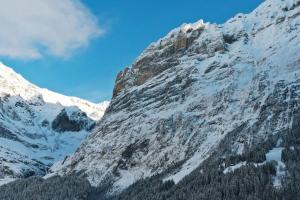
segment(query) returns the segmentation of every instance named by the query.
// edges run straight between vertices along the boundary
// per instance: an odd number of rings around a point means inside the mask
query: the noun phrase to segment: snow
[[[173,180],[175,184],[176,184],[186,176],[196,169],[210,154],[209,152],[210,148],[207,147],[211,147],[215,146],[216,142],[214,141],[218,141],[222,139],[222,137],[215,135],[212,134],[212,135],[208,137],[206,141],[202,144],[200,148],[191,158],[186,161],[179,171],[163,179],[163,181],[172,180]]]
[[[226,168],[223,172],[225,174],[230,173],[228,172],[233,172],[241,167],[246,165],[248,163],[246,162],[241,162],[237,164]]]
[[[159,46],[163,46],[172,42],[179,36],[177,35],[184,34],[190,36],[192,33],[192,31],[205,29],[208,25],[209,27],[209,23],[205,23],[202,19],[194,23],[185,23],[181,25],[181,26],[170,31],[165,37],[161,38],[156,42],[151,43],[149,47],[145,49],[145,50],[136,60],[136,62],[144,57],[145,57],[152,53],[152,49],[158,48]]]
[[[74,153],[75,151],[91,132],[84,130],[77,132],[68,132],[60,133],[53,131],[51,125],[53,120],[65,109],[69,117],[78,121],[81,116],[75,114],[83,112],[91,119],[89,123],[100,120],[109,104],[107,101],[97,104],[93,103],[74,97],[65,96],[39,87],[30,83],[12,69],[0,62],[0,127],[10,131],[16,139],[0,137],[0,157],[5,158],[8,162],[2,162],[1,165],[10,168],[17,176],[23,169],[36,170],[36,160],[48,165],[50,165],[62,159],[66,156]]]
[[[178,172],[170,176],[163,179],[164,182],[169,180],[173,180],[175,184],[176,184],[186,176],[196,169],[200,164],[201,163],[205,160],[205,158],[201,153],[197,152],[194,156],[185,163]]]
[[[9,94],[13,96],[21,96],[25,100],[30,100],[35,101],[36,97],[41,97],[46,103],[50,104],[59,105],[63,107],[70,107],[75,106],[84,112],[91,118],[94,120],[100,120],[109,104],[108,100],[98,104],[97,104],[84,100],[74,97],[70,97],[66,96],[56,93],[44,88],[40,88],[30,83],[26,80],[19,74],[18,74],[11,68],[6,66],[0,62],[0,94]],[[48,109],[48,111],[51,115],[51,109]]]
[[[273,177],[273,186],[276,187],[281,187],[281,181],[284,176],[286,176],[286,172],[285,170],[286,166],[285,165],[282,161],[282,151],[285,149],[282,147],[276,147],[267,152],[266,155],[266,161],[262,163],[252,163],[256,166],[260,166],[266,164],[266,162],[269,162],[276,161],[276,175],[277,176]],[[247,162],[241,162],[237,164],[226,168],[224,169],[223,173],[226,174],[230,172],[233,172],[243,166],[247,165]],[[280,145],[282,141],[282,139],[279,139],[276,146]]]
[[[127,170],[120,170],[120,176],[121,178],[117,181],[114,184],[114,189],[115,191],[119,191],[120,189],[125,188],[131,185],[136,182],[136,181],[140,179],[141,175],[142,174],[136,175],[139,174],[135,172],[140,171],[138,172],[143,173],[141,169],[136,169],[136,170],[133,174],[131,171]]]
[[[286,166],[285,165],[282,161],[282,151],[285,149],[281,147],[277,147],[275,148],[274,148],[267,153],[266,156],[267,161],[275,161],[277,162],[276,169],[276,175],[273,179],[273,183],[274,187],[281,187],[281,181],[284,176],[286,176],[286,172],[285,170]]]
[[[183,24],[179,29],[179,30],[184,32],[186,33],[190,30],[197,30],[203,28],[207,25],[203,20],[199,20],[198,22],[187,24]],[[178,31],[176,28],[175,30],[171,31],[171,34]]]
[[[17,179],[11,178],[7,178],[1,179],[0,177],[0,186],[7,184],[16,180]]]
[[[277,148],[274,148],[267,153],[266,156],[266,160],[269,161],[274,161],[281,162],[281,158],[282,152],[284,148],[280,147],[275,147]]]
[[[167,176],[164,180],[173,180],[177,183],[199,166],[213,151],[227,134],[246,124],[250,127],[258,122],[260,110],[274,89],[277,82],[282,81],[288,85],[293,83],[300,76],[299,59],[300,46],[299,41],[299,17],[291,18],[299,8],[286,12],[282,9],[288,4],[293,4],[297,1],[267,0],[253,12],[246,15],[240,14],[221,25],[205,23],[201,21],[195,24],[185,24],[171,32],[165,37],[152,44],[146,49],[132,66],[123,81],[128,83],[123,91],[112,100],[112,109],[97,126],[94,132],[73,156],[68,159],[66,166],[57,166],[55,173],[62,174],[85,170],[92,185],[99,185],[106,179],[108,174],[117,168],[117,164],[122,158],[122,153],[129,144],[149,139],[149,146],[145,152],[137,149],[127,166],[129,170],[119,170],[121,177],[112,177],[120,191],[136,180],[162,172],[175,163],[184,162],[175,173]],[[146,81],[141,85],[134,85],[135,75],[141,71],[133,66],[144,58],[153,62],[149,65],[142,66],[145,71],[152,71],[151,67],[166,65],[169,60],[175,59],[177,64]],[[271,130],[263,124],[255,134],[240,133],[250,137],[244,140],[245,145],[252,139],[259,140],[265,138],[267,132],[285,130],[291,124],[285,123],[289,118],[282,118],[282,122],[275,125]],[[190,29],[201,32],[184,53],[178,52],[174,55],[169,56],[170,50],[176,40],[190,37]],[[278,150],[273,150],[267,156],[270,160],[274,159],[278,161]],[[244,144],[236,144],[235,153],[242,154],[244,150]],[[239,163],[224,171],[236,170],[247,163]],[[224,35],[232,36],[236,40],[230,41],[224,41]],[[216,68],[207,73],[207,68],[217,62]],[[286,19],[279,24],[276,20],[284,15]],[[186,90],[184,83],[193,80]],[[281,111],[289,117],[290,111]],[[72,166],[68,164],[73,161],[77,164]],[[271,113],[266,123],[270,123]],[[131,167],[131,161],[135,167]]]
[[[238,155],[242,155],[244,151],[245,147],[246,146],[242,143],[238,143],[237,146],[238,146],[236,154],[237,153]]]

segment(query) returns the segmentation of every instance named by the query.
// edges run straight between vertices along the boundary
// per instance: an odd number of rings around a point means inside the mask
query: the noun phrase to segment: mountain
[[[87,136],[97,121],[101,119],[109,102],[96,104],[77,98],[64,96],[36,86],[30,83],[10,68],[0,62],[0,183],[4,178],[7,180],[35,175],[44,175],[52,164],[57,161],[74,152],[79,145]]]
[[[228,158],[232,156],[241,156],[274,135],[281,139],[293,127],[299,114],[300,97],[300,0],[267,0],[249,14],[239,14],[223,24],[212,24],[201,21],[191,24],[185,24],[173,30],[165,37],[150,45],[131,66],[118,74],[111,102],[105,114],[86,141],[82,144],[76,153],[62,162],[55,164],[51,169],[51,173],[62,175],[81,173],[85,175],[93,186],[109,186],[111,193],[119,192],[139,180],[159,174],[165,173],[164,180],[173,180],[176,184],[202,164],[217,154],[219,158]],[[281,147],[280,139],[270,150]],[[236,162],[238,168],[246,164]],[[269,161],[279,162],[278,157]]]

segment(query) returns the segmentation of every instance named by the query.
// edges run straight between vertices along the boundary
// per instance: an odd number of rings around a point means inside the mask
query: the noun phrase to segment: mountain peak
[[[4,81],[13,83],[15,84],[20,83],[28,85],[30,83],[24,79],[21,75],[17,73],[11,68],[7,66],[1,62],[0,63],[0,81]]]
[[[8,94],[14,96],[20,96],[26,100],[33,100],[40,96],[46,103],[59,104],[63,106],[69,106],[67,107],[75,106],[82,110],[82,111],[86,112],[89,117],[95,120],[99,120],[102,116],[109,103],[107,101],[100,103],[94,103],[75,97],[71,97],[60,94],[49,90],[45,88],[41,88],[29,82],[11,68],[7,66],[0,62],[0,94]]]
[[[93,133],[74,155],[60,166],[56,165],[53,169],[54,173],[63,174],[75,173],[83,171],[93,185],[111,184],[116,191],[120,191],[141,178],[145,178],[172,168],[179,165],[166,180],[173,179],[176,183],[195,169],[221,146],[222,142],[230,141],[227,145],[230,154],[241,154],[250,146],[255,145],[276,131],[285,131],[289,125],[285,121],[291,121],[292,111],[286,106],[297,98],[295,91],[300,80],[299,59],[299,27],[300,21],[299,0],[267,0],[255,10],[249,14],[239,14],[223,24],[207,24],[201,21],[195,24],[186,24],[172,31],[165,37],[151,44],[137,59],[130,67],[125,69],[117,75],[113,98],[104,118],[97,125]],[[237,137],[229,138],[233,133]],[[280,109],[274,105],[281,105]],[[286,96],[291,93],[291,97]]]
[[[44,88],[40,88],[24,79],[21,75],[15,72],[12,68],[8,67],[0,62],[0,161],[3,155],[5,159],[0,162],[0,176],[16,178],[19,177],[25,177],[29,174],[43,175],[46,171],[49,165],[75,151],[83,140],[89,135],[91,128],[95,125],[96,121],[100,120],[109,104],[109,102],[105,102],[97,104],[74,97],[70,97],[56,93]]]

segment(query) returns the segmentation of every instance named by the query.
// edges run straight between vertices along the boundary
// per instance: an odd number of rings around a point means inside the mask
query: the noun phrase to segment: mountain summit
[[[67,155],[73,153],[79,145],[86,137],[97,121],[101,119],[109,102],[104,102],[100,104],[96,104],[73,97],[69,97],[40,88],[30,83],[10,68],[0,62],[0,181],[4,178],[17,178],[35,175],[44,175],[48,169],[54,162],[62,159]]]
[[[165,180],[173,180],[176,184],[207,160],[217,153],[219,158],[242,155],[275,134],[283,137],[286,132],[291,130],[299,115],[300,95],[300,13],[299,0],[267,0],[250,14],[239,14],[223,24],[212,24],[201,21],[194,24],[185,24],[171,32],[165,37],[150,45],[131,66],[118,74],[111,103],[101,121],[96,126],[93,132],[74,155],[52,167],[52,173],[63,175],[80,172],[85,174],[93,186],[111,185],[111,192],[121,191],[141,179],[163,173]]]

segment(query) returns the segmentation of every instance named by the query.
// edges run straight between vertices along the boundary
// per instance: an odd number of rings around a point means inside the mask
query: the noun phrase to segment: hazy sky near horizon
[[[222,23],[238,13],[249,13],[264,0],[231,0],[227,1],[221,0],[187,0],[183,1],[175,0],[154,0],[150,1],[132,0],[113,0],[109,1],[99,0],[28,0],[23,4],[16,0],[0,0],[0,61],[14,69],[32,83],[66,95],[77,96],[95,102],[110,100],[116,75],[121,70],[130,65],[149,44],[164,36],[171,30],[185,23],[195,22],[202,19],[206,22],[215,23]]]

